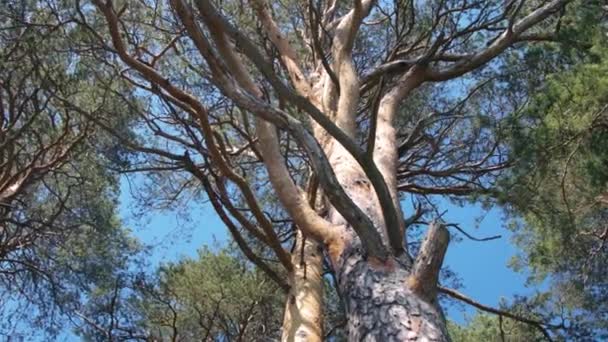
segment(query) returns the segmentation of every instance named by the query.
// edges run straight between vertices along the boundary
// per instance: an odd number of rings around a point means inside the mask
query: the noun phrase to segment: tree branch
[[[508,27],[485,49],[470,55],[454,65],[442,70],[429,70],[427,74],[429,81],[443,81],[457,77],[475,69],[491,60],[515,42],[521,40],[522,35],[530,28],[542,21],[568,4],[572,0],[554,0],[542,6]],[[530,36],[534,39],[537,36]]]
[[[303,191],[294,183],[280,151],[278,139],[274,125],[263,120],[256,116],[256,129],[259,139],[258,148],[262,154],[264,163],[268,172],[270,180],[279,199],[298,227],[320,242],[328,242],[334,239],[339,230],[317,214],[306,201]],[[261,99],[263,95],[258,86],[254,84],[249,73],[226,38],[225,34],[221,29],[221,25],[217,25],[216,18],[208,15],[203,5],[199,10],[203,17],[220,53],[240,84],[250,93]],[[189,31],[193,31],[188,19],[181,17]]]
[[[169,80],[161,76],[156,70],[132,57],[127,51],[118,28],[119,24],[118,19],[111,5],[103,3],[99,0],[94,1],[106,19],[114,47],[122,61],[139,72],[152,83],[156,84],[164,89],[172,96],[185,104],[184,108],[188,107],[192,108],[192,113],[197,119],[202,129],[212,158],[217,164],[221,171],[239,187],[257,219],[264,230],[271,244],[271,246],[285,267],[289,270],[292,268],[291,260],[289,254],[284,250],[272,228],[271,224],[262,212],[254,195],[243,178],[234,172],[226,162],[222,154],[214,142],[214,137],[213,130],[209,124],[207,111],[205,107],[191,95],[174,86]]]
[[[299,93],[303,96],[309,96],[311,91],[310,81],[308,79],[301,70],[299,61],[296,53],[288,41],[282,34],[276,23],[269,12],[265,0],[250,0],[251,4],[262,24],[270,40],[279,51],[280,57],[287,70],[292,82]],[[198,2],[200,5],[203,1],[199,0]]]
[[[429,229],[416,258],[414,264],[408,283],[411,290],[419,295],[426,300],[432,303],[435,301],[437,290],[439,273],[443,263],[443,259],[449,243],[450,238],[450,234],[443,224],[434,221],[430,224]]]

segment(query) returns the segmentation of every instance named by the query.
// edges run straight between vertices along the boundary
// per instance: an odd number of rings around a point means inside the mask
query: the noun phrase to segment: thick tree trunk
[[[339,281],[339,287],[344,299],[348,318],[348,331],[349,341],[449,341],[444,318],[440,308],[433,300],[427,300],[408,287],[410,272],[406,263],[394,259],[384,263],[366,260],[360,249],[356,248],[351,251],[337,274]]]
[[[303,342],[319,342],[323,340],[323,291],[322,266],[323,256],[321,244],[311,239],[303,239],[299,230],[293,255],[294,269],[290,278],[291,289],[287,297],[283,325],[282,342],[289,342],[296,341]]]

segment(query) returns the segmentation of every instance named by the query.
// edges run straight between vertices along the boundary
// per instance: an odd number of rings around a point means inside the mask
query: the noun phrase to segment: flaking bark
[[[408,288],[405,280],[409,277],[410,271],[406,263],[401,260],[396,259],[383,263],[366,260],[358,247],[349,252],[349,254],[338,274],[340,289],[344,296],[348,319],[348,341],[450,341],[441,309]]]

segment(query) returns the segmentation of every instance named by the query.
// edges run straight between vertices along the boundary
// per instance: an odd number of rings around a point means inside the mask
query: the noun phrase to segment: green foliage
[[[534,328],[526,324],[507,319],[502,319],[502,327],[501,320],[497,316],[481,313],[477,313],[471,318],[467,320],[465,325],[459,325],[451,321],[448,322],[448,330],[453,341],[464,342],[477,342],[481,341],[490,342],[509,342],[532,341],[543,341],[543,335]]]
[[[530,284],[538,285],[548,280],[553,313],[560,312],[569,322],[566,326],[567,336],[582,338],[605,338],[608,325],[606,320],[608,292],[605,279],[608,252],[605,247],[605,220],[608,214],[608,208],[602,199],[608,190],[608,101],[608,46],[605,42],[606,31],[598,17],[602,11],[597,8],[595,13],[585,6],[574,17],[587,18],[577,27],[562,33],[562,39],[582,40],[583,35],[588,45],[585,51],[577,50],[579,55],[572,59],[575,49],[567,44],[557,54],[570,59],[575,64],[543,79],[525,110],[514,115],[509,134],[512,153],[517,158],[515,166],[502,184],[503,192],[497,197],[515,216],[511,226],[515,234],[514,240],[522,252],[511,262],[514,269],[530,271]]]
[[[258,271],[252,269],[242,260],[237,259],[225,249],[216,254],[205,248],[199,251],[198,260],[187,259],[175,264],[170,264],[162,267],[159,272],[160,280],[158,291],[169,296],[176,303],[178,319],[176,323],[182,338],[189,340],[208,335],[218,339],[224,336],[231,340],[240,336],[246,340],[255,340],[262,336],[266,338],[277,335],[282,319],[283,297],[275,284]],[[166,318],[166,309],[152,298],[147,298],[143,303],[146,307],[148,323],[157,326]],[[159,334],[168,335],[160,329]]]
[[[103,130],[96,128],[86,114],[103,108],[119,111],[128,117],[129,112],[120,101],[109,101],[96,85],[94,75],[83,71],[89,62],[86,55],[77,56],[72,52],[76,47],[70,39],[82,33],[75,25],[59,24],[60,18],[40,7],[38,1],[8,2],[0,3],[0,80],[0,172],[4,183],[8,176],[25,177],[22,188],[13,196],[1,197],[0,206],[0,291],[2,295],[0,315],[0,334],[11,336],[18,329],[31,332],[46,331],[52,335],[65,329],[66,313],[72,312],[87,299],[88,291],[125,270],[140,247],[130,236],[117,217],[118,176],[107,168],[112,155],[106,151],[122,149]],[[127,122],[116,120],[117,127]],[[123,85],[124,94],[128,96],[128,90]],[[38,329],[23,329],[31,325]],[[118,83],[109,87],[119,89]]]
[[[96,325],[86,324],[76,331],[87,340],[107,341],[108,336],[119,339],[140,335],[142,339],[163,340],[230,340],[264,341],[279,337],[284,303],[284,297],[280,289],[262,273],[250,267],[241,257],[224,248],[215,252],[203,247],[195,259],[186,258],[178,262],[161,266],[155,276],[136,276],[132,278],[117,278],[115,282],[108,282],[107,286],[96,288],[87,306],[81,313]]]

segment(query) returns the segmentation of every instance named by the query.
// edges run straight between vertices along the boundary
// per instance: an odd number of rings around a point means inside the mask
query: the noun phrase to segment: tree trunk
[[[322,268],[323,256],[321,244],[311,239],[303,239],[302,234],[298,229],[295,249],[292,257],[294,269],[290,277],[291,288],[287,298],[283,324],[282,341],[287,342],[297,341],[306,342],[318,342],[323,341],[323,289]]]
[[[383,261],[364,255],[360,239],[350,227],[346,229],[337,246],[329,246],[329,253],[346,308],[349,341],[450,341],[442,311],[437,303],[436,290],[438,274],[449,239],[449,235],[443,226],[431,225],[426,239],[423,243],[417,259],[414,263],[406,253]],[[330,158],[338,179],[350,197],[371,218],[387,246],[389,246],[384,222],[378,200],[365,175],[352,158],[339,146],[331,151]],[[328,218],[331,223],[350,226],[335,209],[330,208]]]
[[[415,262],[406,254],[383,261],[365,256],[360,240],[348,223],[334,208],[330,207],[327,217],[331,223],[348,227],[339,238],[326,247],[338,280],[338,288],[345,300],[348,341],[450,341],[442,311],[437,302],[436,291],[438,274],[449,239],[446,229],[438,225],[431,225]],[[307,240],[303,249],[304,255],[302,260],[301,239],[299,234],[293,261],[295,270],[291,278],[292,289],[287,300],[282,341],[322,341],[322,254],[317,243]],[[336,175],[352,200],[372,219],[384,241],[388,245],[384,222],[378,201],[367,179],[361,170],[347,153],[339,147],[330,152]]]
[[[391,260],[385,263],[366,260],[359,248],[353,248],[338,273],[339,286],[344,298],[348,320],[348,331],[349,341],[449,341],[444,318],[440,309],[434,300],[426,300],[408,287],[408,280],[411,273],[406,263],[396,259]]]

